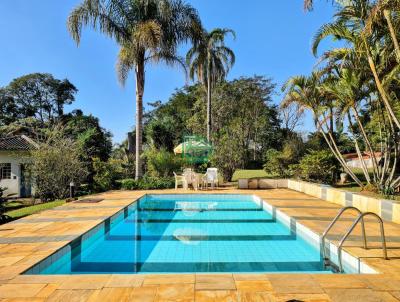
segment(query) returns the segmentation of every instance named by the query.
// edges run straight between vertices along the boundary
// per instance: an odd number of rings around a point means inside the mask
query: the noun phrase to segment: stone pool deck
[[[21,275],[25,270],[46,257],[146,193],[185,193],[185,191],[165,190],[161,191],[116,191],[97,195],[105,200],[98,203],[71,203],[0,226],[0,301],[133,301],[145,302],[150,301],[258,301],[328,301],[341,302],[400,301],[400,224],[385,222],[385,228],[388,244],[388,254],[391,260],[381,260],[378,224],[373,219],[367,218],[366,229],[371,249],[365,250],[361,248],[360,229],[357,229],[345,246],[345,250],[377,270],[381,274],[359,275],[278,274],[179,274],[157,275],[78,275],[71,276],[59,275],[39,275],[33,276]],[[220,189],[201,193],[234,193],[255,194],[320,235],[341,207],[308,195],[287,189],[248,190]],[[335,241],[346,231],[355,216],[349,212],[335,227],[329,239]]]

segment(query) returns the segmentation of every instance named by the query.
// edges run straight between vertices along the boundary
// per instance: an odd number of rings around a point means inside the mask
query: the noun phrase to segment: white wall
[[[355,159],[354,159],[346,161],[347,166],[354,168],[362,168],[362,164],[360,160],[357,158]],[[365,164],[367,168],[373,168],[373,162],[372,158],[367,158],[369,159],[364,159]],[[379,162],[380,158],[381,157],[376,157],[377,161]]]
[[[0,163],[11,163],[11,179],[4,179],[0,180],[0,187],[7,188],[4,194],[6,196],[9,194],[17,194],[11,197],[19,197],[20,191],[20,176],[21,178],[20,164],[28,162],[28,157],[27,153],[21,152],[8,152],[0,151]]]

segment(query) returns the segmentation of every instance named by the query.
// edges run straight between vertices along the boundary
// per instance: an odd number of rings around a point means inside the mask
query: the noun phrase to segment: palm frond
[[[317,31],[317,32],[314,36],[312,42],[312,51],[315,56],[317,56],[318,48],[322,40],[330,36],[340,40],[346,40],[354,43],[355,41],[355,37],[353,33],[343,24],[337,23],[329,23],[324,25]]]

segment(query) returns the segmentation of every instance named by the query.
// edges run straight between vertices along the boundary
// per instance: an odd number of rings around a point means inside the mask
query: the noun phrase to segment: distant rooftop
[[[28,151],[37,148],[37,144],[31,139],[24,135],[21,135],[17,136],[13,136],[2,138],[0,138],[0,151]]]

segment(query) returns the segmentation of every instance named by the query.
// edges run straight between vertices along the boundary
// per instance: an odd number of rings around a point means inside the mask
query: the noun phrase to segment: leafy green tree
[[[30,168],[35,187],[35,192],[41,199],[46,201],[56,199],[62,199],[68,197],[69,193],[69,186],[71,182],[74,182],[77,188],[86,179],[88,172],[85,164],[81,159],[81,150],[77,142],[64,136],[63,128],[55,127],[49,133],[46,141],[39,142],[39,148],[31,151],[32,161]]]
[[[44,123],[44,122],[53,121],[60,117],[64,114],[63,110],[65,105],[70,104],[75,100],[75,95],[78,90],[73,84],[66,79],[62,80],[56,79],[50,74],[44,73],[33,73],[15,79],[8,85],[0,89],[0,125],[6,125],[20,119],[33,117]]]
[[[107,161],[111,155],[112,149],[112,134],[108,131],[101,127],[99,119],[91,115],[84,115],[81,110],[76,110],[62,118],[63,130],[65,135],[78,142],[82,150],[83,161],[88,162],[95,157],[103,161]]]
[[[6,88],[0,88],[0,126],[8,125],[13,122],[19,119],[18,113],[17,106],[13,99],[9,94]]]
[[[71,13],[68,19],[68,28],[74,40],[79,43],[81,38],[83,26],[89,26],[116,40],[120,47],[120,51],[118,56],[117,71],[120,82],[124,85],[131,70],[135,70],[136,82],[136,163],[135,175],[136,179],[142,177],[141,153],[142,149],[143,115],[143,98],[145,83],[145,67],[148,62],[158,63],[162,61],[170,65],[183,62],[177,57],[177,46],[181,43],[190,40],[195,41],[199,38],[202,26],[196,10],[188,4],[180,0],[84,0]]]
[[[154,105],[154,109],[145,115],[145,132],[148,144],[152,144],[155,148],[160,149],[164,148],[168,151],[172,152],[174,147],[182,142],[184,135],[190,134],[192,130],[189,127],[188,121],[193,116],[193,108],[198,98],[204,96],[199,93],[200,87],[196,85],[194,86],[187,86],[176,91],[165,104],[158,103]]]
[[[271,97],[275,86],[270,79],[262,77],[256,76],[249,78],[241,78],[228,82],[222,83],[216,86],[214,95],[213,128],[213,144],[214,146],[212,163],[218,167],[224,175],[225,179],[230,180],[231,174],[235,169],[258,166],[262,166],[263,158],[266,150],[279,143],[280,133],[280,123],[276,106],[271,104]],[[193,117],[190,122],[193,132],[200,131],[204,131],[202,126],[206,116],[201,98],[196,104]],[[232,151],[227,151],[231,144]]]
[[[226,179],[230,180],[235,168],[262,167],[265,151],[273,146],[281,146],[281,140],[282,134],[277,106],[273,105],[271,97],[275,87],[271,79],[259,76],[245,77],[231,81],[217,83],[214,89],[213,105],[213,152],[211,163],[219,168]],[[155,103],[155,108],[145,115],[146,119],[146,130],[148,149],[172,151],[172,147],[181,143],[184,135],[191,134],[206,137],[206,131],[204,127],[207,116],[206,109],[204,105],[205,90],[199,84],[178,90],[165,104]],[[151,169],[147,160],[148,171]]]
[[[275,85],[271,79],[260,76],[244,77],[230,81],[219,83],[214,90],[214,100],[212,128],[214,129],[213,138],[214,145],[217,145],[219,133],[227,128],[232,124],[239,124],[243,139],[242,145],[246,147],[246,155],[249,160],[255,155],[256,158],[261,159],[266,146],[279,141],[280,134],[280,123],[276,106],[271,104],[272,100],[271,97],[275,89]],[[203,126],[207,116],[206,111],[203,105],[203,98],[199,96],[193,108],[193,115],[189,121],[189,127],[194,134],[205,136],[205,132]]]
[[[204,31],[202,37],[199,42],[195,44],[188,52],[186,58],[186,62],[190,69],[190,78],[194,80],[195,76],[206,88],[207,92],[207,140],[210,141],[212,128],[212,108],[211,100],[212,88],[218,82],[224,80],[227,74],[234,64],[235,62],[235,56],[233,51],[229,48],[225,46],[225,36],[230,33],[235,37],[234,31],[230,29],[215,28],[210,32]]]
[[[243,155],[246,151],[238,138],[241,135],[235,131],[239,130],[235,127],[221,133],[220,134],[218,139],[218,143],[216,143],[210,160],[212,166],[218,167],[219,171],[223,177],[225,181],[230,181],[235,170],[241,167],[245,167],[245,159]]]
[[[286,138],[282,150],[272,149],[267,150],[265,158],[264,170],[268,173],[272,175],[276,175],[282,177],[289,177],[293,176],[293,172],[290,166],[298,163],[306,151],[304,142],[300,137],[295,135],[291,135],[290,137]]]

